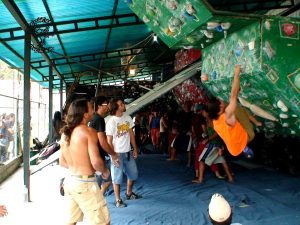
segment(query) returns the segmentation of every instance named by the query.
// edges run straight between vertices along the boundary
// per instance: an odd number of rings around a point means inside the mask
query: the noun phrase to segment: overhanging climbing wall
[[[259,16],[243,16],[236,14],[235,16],[226,14],[215,14],[205,1],[195,0],[184,1],[172,0],[127,0],[129,6],[145,23],[147,25],[159,36],[161,40],[171,48],[176,48],[191,47],[198,48],[207,46],[219,40],[225,36],[238,30],[245,26],[250,24],[258,20]]]
[[[241,91],[239,95],[241,104],[256,114],[264,118],[266,122],[264,128],[266,132],[280,133],[287,135],[300,135],[300,129],[300,36],[299,31],[300,21],[296,19],[277,17],[268,17],[259,22],[253,24],[204,49],[203,54],[202,80],[206,87],[215,95],[227,100],[229,96],[233,74],[233,69],[236,64],[242,65],[241,86]]]
[[[227,100],[230,92],[234,65],[239,64],[243,65],[243,73],[241,77],[241,87],[240,100],[243,105],[265,119],[264,128],[266,132],[277,133],[287,135],[300,135],[300,46],[299,33],[300,20],[289,18],[219,12],[214,10],[203,0],[127,0],[129,6],[160,38],[166,44],[171,48],[180,48],[185,47],[202,48],[202,80],[205,86],[215,95]]]

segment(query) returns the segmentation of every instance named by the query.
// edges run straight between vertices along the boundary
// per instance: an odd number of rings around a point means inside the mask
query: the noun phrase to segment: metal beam
[[[146,62],[133,63],[129,65],[136,66],[136,69],[142,69],[147,70],[147,69],[151,70],[155,69],[155,70],[162,67],[166,65],[170,65],[171,64],[170,62],[157,64],[154,62],[144,61]],[[103,68],[104,69],[110,69],[109,72],[112,73],[119,73],[123,72],[122,69],[127,67],[127,65],[123,66],[119,66]],[[72,74],[70,73],[63,73],[62,75],[66,78],[64,79],[71,78],[72,78]],[[78,73],[82,73],[91,72],[93,71],[85,70],[75,71],[76,75]],[[114,71],[115,68],[118,71]],[[117,76],[117,74],[113,74],[116,76]],[[95,77],[97,76],[95,73]],[[109,76],[112,77],[114,76]],[[56,80],[58,79],[53,79]]]
[[[265,1],[257,0],[250,0],[230,1],[221,1],[223,2],[215,1],[210,1],[208,0],[213,8],[217,10],[222,10],[239,12],[250,11],[261,11],[265,10],[276,9],[292,7],[294,4],[294,2],[290,0],[288,5],[286,0],[263,0]]]
[[[26,31],[25,36],[26,37],[24,43],[24,70],[23,91],[24,95],[23,108],[23,132],[24,130],[23,137],[23,147],[24,181],[24,185],[26,190],[25,197],[24,201],[26,201],[30,202],[30,161],[29,163],[30,157],[30,123],[31,119],[30,112],[31,107],[30,106],[30,69],[31,47],[31,37],[30,33]]]
[[[46,0],[42,0],[45,8],[49,17],[50,20],[53,24],[54,22],[54,20],[51,12]],[[62,49],[65,56],[67,55],[66,51],[60,36],[61,35],[57,34],[57,37]],[[57,29],[56,25],[53,26],[53,27],[53,28],[56,33]],[[73,73],[71,65],[69,65],[71,72]],[[68,62],[69,62],[68,58],[67,61]]]
[[[157,69],[155,69],[137,72],[138,73],[134,76],[146,75],[149,75],[155,73],[161,72],[161,69],[159,68]],[[125,77],[125,73],[124,71],[120,71],[122,72],[113,77],[107,77],[103,78],[103,81],[108,81],[121,79]],[[71,74],[69,73],[67,74],[65,74],[66,80],[68,82],[73,82],[74,80],[74,78],[72,77],[67,77],[68,74]],[[97,76],[91,76],[90,79],[88,79],[85,77],[86,78],[81,81],[93,80],[97,80]],[[130,78],[130,79],[135,77],[127,77]]]
[[[30,32],[31,36],[31,40],[34,45],[36,46],[40,46],[40,43],[37,36],[31,32],[30,31],[30,27],[27,22],[25,18],[14,1],[10,0],[2,0],[2,1],[6,7],[7,8],[18,23],[22,29],[23,31]],[[52,64],[51,60],[47,53],[41,53],[41,54],[48,63],[50,65]],[[60,74],[60,73],[54,65],[53,68],[57,75],[64,81],[64,79]]]
[[[103,60],[102,59],[103,55],[100,57],[99,64],[98,80],[97,84],[95,96],[97,96],[98,92],[98,88],[100,84],[101,85],[102,80],[103,76],[103,73],[101,73],[101,69],[103,64]],[[107,34],[105,43],[104,48],[104,50],[102,51],[106,52],[109,44],[112,28],[109,28],[109,30]],[[116,12],[118,4],[118,0],[115,0],[114,3],[114,5],[112,11],[112,16],[115,16],[116,14]],[[110,23],[110,25],[113,25],[114,21],[113,18]]]
[[[53,35],[78,32],[93,30],[104,29],[108,29],[127,26],[132,26],[141,25],[145,23],[139,19],[135,14],[131,13],[132,14],[123,14],[111,16],[107,16],[74,20],[57,22],[53,22],[48,24],[37,24],[36,27],[42,29],[49,25],[51,31],[46,34],[38,34],[37,37],[48,35]],[[7,41],[24,39],[24,34],[19,33],[24,29],[17,27],[12,28],[4,29],[0,30],[1,37],[3,36],[2,40]],[[115,22],[112,25],[107,23],[112,20]],[[7,0],[3,0],[3,2],[12,2]],[[53,29],[57,26],[57,30]],[[61,25],[61,30],[60,28]]]
[[[60,109],[61,115],[64,115],[63,108],[63,84],[61,80],[59,85],[60,95]]]
[[[98,53],[85,54],[72,56],[64,57],[53,58],[51,59],[54,65],[57,66],[64,65],[68,64],[68,58],[71,65],[79,62],[90,62],[99,61],[100,59],[105,60],[107,60],[115,58],[120,58],[129,56],[140,55],[151,53],[157,53],[158,51],[162,51],[166,50],[166,47],[160,48],[144,47],[142,48],[132,48],[113,51],[106,51]],[[31,64],[37,68],[42,68],[49,67],[49,66],[45,60],[35,60],[37,61],[32,61]],[[74,60],[73,62],[71,61]]]
[[[5,47],[12,52],[12,53],[23,61],[24,61],[24,58],[14,49],[8,44],[0,39],[0,43],[4,45],[4,47]],[[42,79],[47,81],[48,80],[47,77],[44,76],[38,69],[33,66],[31,66],[31,69],[35,70],[35,71],[41,75]],[[7,64],[9,64],[11,63],[5,60],[3,61],[6,61]]]
[[[278,15],[282,16],[288,16],[293,13],[299,10],[300,10],[300,2],[294,5],[294,6],[283,12]]]
[[[48,125],[49,131],[48,129],[49,135],[49,143],[52,143],[53,141],[53,124],[52,120],[53,110],[53,72],[52,67],[49,67],[49,97],[48,101],[49,107],[48,115],[49,127]]]
[[[171,90],[176,86],[193,76],[197,73],[197,71],[201,70],[202,65],[200,61],[191,65],[186,69],[179,73],[178,74],[162,84],[156,87],[155,88],[126,106],[126,113],[131,114],[135,112],[146,105],[150,103],[164,94]]]
[[[132,80],[136,79],[141,76],[149,76],[154,74],[161,73],[161,69],[156,69],[158,70],[147,71],[143,71],[139,72],[133,77],[128,76],[124,70],[124,74],[119,74],[121,75],[117,76],[114,78],[109,77],[105,78],[102,79],[103,82],[112,81],[114,81],[122,79],[122,80],[126,78],[128,80]],[[81,80],[80,83],[81,84],[96,84],[97,82],[97,77],[91,77],[93,78]]]

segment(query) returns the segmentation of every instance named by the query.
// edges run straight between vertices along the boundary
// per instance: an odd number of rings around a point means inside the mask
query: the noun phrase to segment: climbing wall
[[[228,16],[228,14],[217,15],[213,15],[209,7],[206,3],[199,0],[180,1],[176,0],[127,0],[129,7],[144,21],[146,25],[150,27],[152,31],[158,35],[161,40],[171,48],[203,48],[219,40],[249,24],[258,20],[258,17],[232,16]],[[235,23],[238,19],[239,23]]]
[[[242,66],[240,103],[257,115],[265,122],[263,129],[267,132],[288,135],[300,135],[300,129],[300,33],[300,20],[290,18],[230,13],[215,11],[204,1],[196,0],[127,0],[128,5],[160,38],[166,44],[171,48],[202,48],[202,59],[203,63],[201,79],[207,89],[215,95],[227,100],[230,92],[234,66],[238,63]]]
[[[189,101],[191,104],[191,108],[194,109],[194,108],[197,103],[206,104],[208,103],[210,96],[211,98],[210,93],[201,83],[199,76],[195,75],[195,77],[189,79],[176,86],[172,91],[175,97],[175,98],[180,106],[183,106],[185,102]]]
[[[278,17],[269,17],[252,24],[206,48],[202,50],[203,58],[203,63],[201,79],[204,84],[214,95],[222,98],[227,102],[230,92],[234,66],[239,63],[242,67],[241,82],[241,91],[239,95],[240,103],[258,116],[257,119],[265,121],[263,129],[267,132],[289,135],[300,135],[300,129],[300,39],[299,29],[300,23],[299,19],[295,19]]]

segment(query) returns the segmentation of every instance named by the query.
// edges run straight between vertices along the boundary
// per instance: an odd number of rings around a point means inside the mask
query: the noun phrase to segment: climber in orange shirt
[[[225,143],[227,148],[231,155],[236,156],[243,152],[247,158],[253,158],[253,152],[247,145],[253,138],[250,134],[248,129],[244,128],[242,124],[237,118],[236,113],[238,106],[237,100],[240,89],[240,65],[236,65],[234,69],[234,75],[229,103],[226,107],[225,104],[222,100],[216,98],[208,103],[208,114],[209,118],[213,120],[213,125],[215,130]]]

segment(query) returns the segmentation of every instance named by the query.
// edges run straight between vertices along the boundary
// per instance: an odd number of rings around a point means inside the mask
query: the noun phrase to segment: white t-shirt
[[[113,144],[115,152],[120,153],[125,153],[130,151],[131,150],[130,143],[130,135],[129,130],[133,128],[134,126],[133,119],[129,116],[124,114],[121,117],[113,116],[107,121],[106,128],[106,135],[109,136],[113,136]]]

